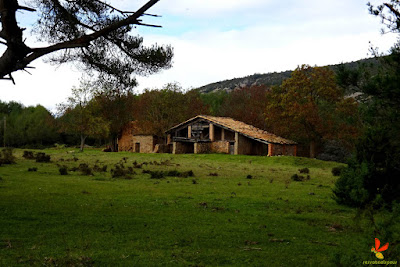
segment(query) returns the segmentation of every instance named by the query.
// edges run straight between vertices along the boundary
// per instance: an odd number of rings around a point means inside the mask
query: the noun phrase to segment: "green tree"
[[[82,82],[79,88],[72,88],[72,96],[68,98],[67,103],[61,104],[59,106],[59,110],[62,114],[59,120],[60,126],[60,130],[68,134],[76,134],[80,136],[80,151],[84,150],[85,141],[88,136],[96,137],[97,136],[106,136],[108,133],[108,123],[103,118],[100,113],[96,102],[92,101],[92,90],[89,83]]]
[[[202,102],[199,91],[193,90],[184,93],[180,85],[174,84],[167,84],[165,87],[159,90],[147,90],[137,98],[138,100],[134,110],[134,117],[143,130],[147,132],[152,133],[160,137],[165,136],[164,132],[173,126],[197,115],[208,113],[208,109]]]
[[[129,122],[133,120],[133,110],[136,97],[130,88],[119,86],[112,82],[106,83],[101,82],[97,84],[92,85],[95,89],[93,102],[99,107],[100,115],[107,123],[108,131],[108,137],[110,141],[110,145],[111,151],[116,152],[118,151],[118,143],[117,141],[125,125]]]
[[[229,93],[223,90],[219,91],[214,91],[200,94],[200,97],[205,106],[209,106],[209,113],[214,116],[220,116],[223,112],[223,104],[227,99],[229,95]]]
[[[120,10],[107,1],[91,0],[72,1],[62,0],[41,0],[29,1],[28,4],[32,4],[34,8],[20,5],[19,0],[0,0],[0,13],[2,29],[0,33],[0,45],[6,45],[6,50],[0,58],[0,79],[9,79],[13,81],[12,73],[19,70],[26,70],[33,61],[46,55],[52,54],[52,63],[76,62],[79,68],[85,71],[94,71],[98,74],[98,78],[106,81],[113,80],[125,86],[132,87],[137,84],[132,74],[146,75],[157,72],[162,69],[170,67],[173,54],[171,46],[164,46],[153,45],[149,47],[144,47],[142,37],[130,35],[134,25],[155,26],[142,23],[142,17],[147,15],[146,11],[160,0],[151,0],[134,12]],[[38,48],[29,46],[23,34],[24,29],[18,23],[16,13],[21,10],[38,13],[39,19],[35,25],[34,32],[39,40],[50,45]]]
[[[26,107],[14,102],[10,102],[9,109],[10,111],[8,116],[6,116],[7,121],[6,140],[7,145],[18,147],[24,146],[35,147],[40,147],[54,144],[59,137],[56,130],[55,121],[54,117],[47,109],[40,105],[33,107]]]
[[[369,75],[369,69],[361,69],[357,79],[351,83],[361,94],[362,104],[363,133],[357,142],[355,158],[349,164],[335,185],[334,192],[335,198],[338,203],[351,206],[364,207],[372,204],[376,207],[386,206],[390,209],[394,201],[400,201],[400,126],[400,44],[396,43],[391,50],[389,55],[377,58],[381,61],[381,67],[375,75]],[[390,31],[400,33],[400,1],[391,1],[375,7],[369,4],[371,14],[380,17]],[[382,56],[375,51],[375,56]]]

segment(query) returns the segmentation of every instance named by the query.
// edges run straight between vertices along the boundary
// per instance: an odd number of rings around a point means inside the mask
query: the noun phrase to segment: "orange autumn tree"
[[[335,73],[327,67],[312,67],[307,65],[303,65],[292,72],[291,78],[284,81],[281,86],[274,87],[268,94],[268,104],[266,110],[266,122],[269,129],[276,134],[284,136],[303,144],[309,144],[310,148],[310,157],[316,157],[316,145],[324,140],[338,139],[350,144],[357,135],[358,129],[357,102],[351,98],[345,98],[343,90],[337,86],[336,82]]]

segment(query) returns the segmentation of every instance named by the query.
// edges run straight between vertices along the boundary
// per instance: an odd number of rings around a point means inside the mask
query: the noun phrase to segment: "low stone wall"
[[[175,142],[174,142],[173,141],[173,146],[172,153],[175,154],[181,154],[190,153],[194,153],[194,143]]]
[[[196,154],[207,153],[211,152],[211,143],[194,143],[194,153]]]
[[[272,144],[272,152],[271,149],[269,150],[270,154],[269,156],[277,156],[281,155],[288,156],[296,156],[297,152],[297,146],[295,145],[286,145],[276,144]]]
[[[156,153],[171,153],[172,151],[172,145],[164,144],[156,144],[153,152]]]
[[[211,143],[211,151],[215,153],[224,153],[229,154],[229,142],[225,141],[216,141]]]

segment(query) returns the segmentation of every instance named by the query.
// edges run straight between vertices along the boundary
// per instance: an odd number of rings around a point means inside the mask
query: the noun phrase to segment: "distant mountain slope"
[[[290,78],[292,71],[278,72],[263,74],[255,74],[240,78],[235,78],[228,80],[221,81],[209,84],[198,88],[201,93],[206,93],[224,90],[228,92],[234,90],[238,88],[248,87],[254,85],[265,85],[269,86],[281,84],[284,79]],[[367,59],[363,59],[358,61],[340,64],[332,65],[327,66],[331,68],[336,72],[340,66],[345,66],[346,68],[353,69],[357,68],[361,64],[372,64],[374,65],[378,64],[378,60],[374,58]]]

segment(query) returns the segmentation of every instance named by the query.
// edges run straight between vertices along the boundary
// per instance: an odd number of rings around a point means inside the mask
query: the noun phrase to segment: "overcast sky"
[[[217,81],[259,73],[277,72],[295,69],[298,65],[306,64],[319,66],[359,60],[369,56],[369,42],[383,52],[388,50],[397,38],[394,34],[380,35],[381,26],[379,19],[369,15],[366,5],[367,1],[359,0],[288,0],[284,1],[272,0],[161,0],[147,13],[160,14],[161,18],[144,17],[144,23],[163,25],[163,28],[138,27],[133,34],[143,35],[146,44],[171,44],[174,49],[173,67],[158,74],[147,77],[138,77],[139,85],[135,90],[139,92],[146,88],[160,88],[169,82],[179,82],[184,89],[199,87]],[[30,70],[32,76],[25,72],[20,72],[13,74],[17,85],[0,80],[0,100],[5,101],[15,100],[27,105],[41,104],[53,111],[57,103],[63,102],[70,93],[71,87],[79,85],[80,72],[71,65],[53,67],[39,60],[31,64],[37,68]],[[144,0],[109,0],[117,7],[127,10],[135,10],[148,1]],[[33,22],[32,15],[20,12],[21,26],[27,27]],[[32,37],[27,36],[30,45],[36,40]],[[377,4],[381,1],[370,1]]]

